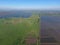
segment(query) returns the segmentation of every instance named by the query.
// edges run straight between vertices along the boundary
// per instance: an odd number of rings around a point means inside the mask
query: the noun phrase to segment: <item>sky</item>
[[[60,0],[0,0],[0,9],[60,9]]]

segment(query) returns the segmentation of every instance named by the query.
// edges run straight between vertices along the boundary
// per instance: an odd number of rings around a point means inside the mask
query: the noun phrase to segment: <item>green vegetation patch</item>
[[[36,37],[36,39],[39,35],[39,16],[38,15],[34,15],[28,18],[9,18],[5,19],[4,17],[4,19],[0,19],[0,45],[26,45],[25,41],[24,43],[25,38],[27,38],[30,34],[32,37]]]

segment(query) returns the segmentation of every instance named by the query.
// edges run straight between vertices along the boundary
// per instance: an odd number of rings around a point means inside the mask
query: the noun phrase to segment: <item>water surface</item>
[[[60,16],[41,16],[41,38],[47,38],[49,40],[51,39],[49,37],[55,38],[57,41],[60,40],[60,35],[59,37],[60,33]]]

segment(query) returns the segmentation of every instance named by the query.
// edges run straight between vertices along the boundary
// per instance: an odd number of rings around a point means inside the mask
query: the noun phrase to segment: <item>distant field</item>
[[[31,17],[28,18],[2,18],[2,19],[0,19],[0,45],[29,45],[30,42],[30,45],[38,45],[38,37],[39,37],[39,16],[38,15],[32,15]],[[33,44],[32,41],[33,41]],[[31,41],[29,42],[29,41]],[[30,39],[30,40],[29,39]]]

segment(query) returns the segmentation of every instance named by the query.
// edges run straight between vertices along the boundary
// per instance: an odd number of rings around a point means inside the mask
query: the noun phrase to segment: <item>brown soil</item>
[[[31,45],[36,43],[37,41],[37,39],[32,37],[33,36],[30,36],[25,39],[26,45]]]

